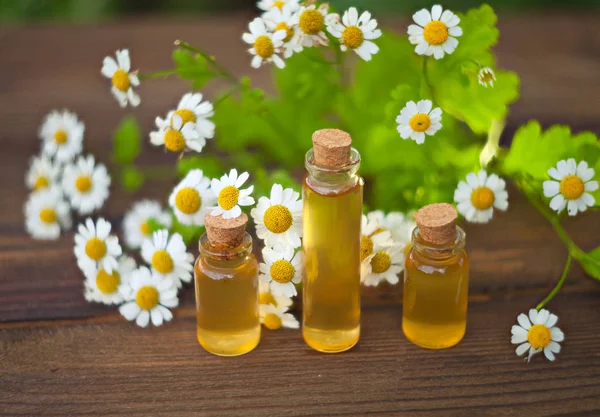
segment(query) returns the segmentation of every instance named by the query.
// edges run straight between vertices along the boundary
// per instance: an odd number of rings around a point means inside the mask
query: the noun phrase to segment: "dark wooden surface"
[[[538,356],[529,366],[515,356],[509,333],[517,314],[532,307],[544,297],[560,274],[567,253],[549,225],[512,189],[509,210],[487,226],[467,226],[468,248],[473,262],[468,332],[462,344],[445,351],[426,351],[407,343],[401,332],[401,288],[385,286],[365,290],[363,297],[363,332],[360,344],[350,352],[334,356],[315,353],[305,346],[298,331],[264,332],[260,346],[251,354],[235,359],[218,358],[205,353],[196,342],[192,289],[187,286],[173,323],[158,328],[140,329],[122,319],[116,310],[86,303],[82,294],[82,277],[74,262],[72,232],[53,243],[33,241],[24,233],[22,207],[26,195],[23,179],[29,157],[38,151],[37,129],[43,115],[53,108],[65,107],[76,111],[86,123],[86,149],[105,162],[110,134],[124,113],[119,109],[99,74],[102,57],[121,47],[131,47],[135,67],[156,70],[167,68],[173,39],[184,39],[209,50],[238,75],[251,73],[257,84],[269,88],[268,71],[251,71],[239,37],[249,16],[180,21],[153,19],[108,23],[92,27],[51,27],[0,28],[0,199],[3,208],[0,218],[0,415],[49,416],[84,415],[221,415],[225,416],[386,415],[444,416],[549,415],[600,415],[600,286],[584,275],[579,266],[573,269],[564,290],[550,305],[567,337],[556,363],[550,364]],[[600,40],[599,15],[564,15],[501,16],[500,23],[499,65],[517,71],[522,78],[522,99],[513,107],[508,130],[533,117],[545,123],[569,123],[576,129],[600,130]],[[188,86],[176,80],[145,83],[141,88],[143,107],[133,110],[147,133],[155,116],[174,104]],[[152,181],[132,197],[115,189],[103,213],[116,223],[134,199],[149,197],[163,200],[172,182]],[[600,244],[600,221],[597,213],[568,221],[567,227],[584,249]],[[173,158],[145,145],[143,163],[171,163]],[[406,20],[388,22],[402,29]]]

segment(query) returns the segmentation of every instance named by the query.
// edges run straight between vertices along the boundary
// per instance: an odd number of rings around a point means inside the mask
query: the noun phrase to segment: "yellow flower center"
[[[34,186],[34,190],[37,190],[48,187],[49,186],[49,182],[47,178],[44,176],[39,176],[36,180]]]
[[[431,124],[431,120],[429,115],[421,113],[417,113],[410,119],[409,123],[412,130],[418,132],[424,132],[429,128]]]
[[[272,279],[277,282],[283,284],[290,282],[294,277],[295,273],[295,269],[289,261],[285,260],[277,260],[271,265],[270,272]]]
[[[47,224],[51,224],[56,222],[56,213],[53,209],[45,208],[40,211],[39,216],[42,221]]]
[[[489,209],[494,204],[495,198],[493,191],[487,187],[478,187],[473,190],[471,197],[471,202],[476,209],[481,210],[485,210]]]
[[[280,22],[275,28],[274,32],[276,32],[280,30],[285,30],[287,34],[285,38],[284,37],[283,42],[288,42],[292,37],[294,33],[294,30],[288,26],[286,22]]]
[[[440,45],[444,43],[448,38],[448,27],[442,22],[438,20],[433,20],[426,25],[423,32],[424,38],[430,45]]]
[[[201,198],[197,190],[193,188],[189,187],[185,187],[178,191],[175,200],[176,207],[182,212],[186,214],[192,214],[197,212],[201,206]]]
[[[86,254],[91,260],[97,261],[103,258],[106,253],[107,248],[105,242],[100,239],[96,237],[94,237],[87,241],[85,249]]]
[[[174,115],[178,115],[181,117],[182,121],[182,126],[189,122],[191,122],[195,123],[197,119],[196,116],[193,111],[192,111],[188,109],[180,109],[175,111]],[[171,119],[171,124],[173,124],[173,116]]]
[[[92,186],[92,182],[90,177],[86,175],[82,175],[82,176],[77,177],[75,184],[76,187],[78,191],[82,193],[88,193]]]
[[[267,58],[271,57],[274,53],[274,48],[273,44],[271,40],[268,36],[262,35],[255,40],[254,47],[257,55],[263,58]]]
[[[259,294],[259,304],[267,304],[265,305],[271,304],[275,306],[277,306],[277,304],[274,296],[269,292],[264,292]]]
[[[391,263],[391,259],[389,255],[385,252],[377,252],[371,260],[372,272],[377,273],[382,273],[386,271],[390,268]]]
[[[541,349],[545,347],[550,343],[551,339],[551,332],[549,328],[544,325],[540,324],[535,324],[529,329],[527,337],[528,341],[534,349]]]
[[[374,245],[372,239],[368,236],[363,235],[361,238],[361,262],[373,253]]]
[[[280,317],[275,314],[271,313],[269,313],[264,317],[263,322],[264,326],[268,328],[270,330],[277,330],[281,328],[282,326],[282,321]]]
[[[157,271],[162,274],[167,274],[172,272],[174,266],[173,261],[169,253],[165,250],[157,250],[152,257],[151,264],[153,268]]]
[[[57,130],[54,135],[54,139],[57,144],[63,144],[67,141],[68,137],[66,132],[63,130]]]
[[[225,210],[229,210],[236,206],[238,202],[239,195],[239,191],[236,187],[232,186],[226,186],[219,192],[218,199],[218,203],[221,208]]]
[[[127,72],[122,69],[119,69],[113,74],[112,79],[112,84],[119,90],[124,92],[128,90],[130,87],[130,82],[129,77]]]
[[[158,303],[159,299],[159,295],[158,291],[155,287],[151,286],[143,286],[137,291],[136,298],[136,302],[139,307],[144,310],[152,310]]]
[[[279,10],[283,10],[282,9],[284,5],[284,1],[274,1],[273,3],[273,7],[277,7]]]
[[[114,270],[112,274],[108,274],[103,268],[97,274],[96,280],[96,284],[98,288],[102,293],[107,294],[112,294],[117,290],[120,283],[120,277],[119,273]]]
[[[151,231],[151,229],[147,222],[143,222],[140,226],[139,228],[142,234],[146,235],[150,235]]]
[[[485,84],[487,84],[493,81],[494,79],[494,75],[491,71],[487,70],[482,70],[479,75],[481,81]]]
[[[571,200],[575,200],[579,198],[584,193],[585,189],[584,183],[581,178],[576,175],[568,175],[564,177],[560,183],[560,192],[566,199]]]
[[[278,234],[283,233],[290,229],[292,224],[293,220],[292,214],[288,208],[282,205],[275,205],[270,207],[265,211],[264,218],[264,223],[266,228],[273,233],[277,233]]]
[[[309,35],[314,35],[318,33],[323,29],[324,25],[324,18],[322,14],[318,11],[314,9],[306,9],[301,15],[299,19],[299,26],[301,30],[305,33]]]
[[[351,49],[355,49],[361,46],[364,40],[364,36],[362,30],[355,26],[349,26],[344,29],[342,34],[341,41],[344,45]]]
[[[180,152],[184,150],[186,143],[185,139],[183,135],[180,131],[173,129],[168,129],[164,136],[165,147],[170,151],[175,152]]]

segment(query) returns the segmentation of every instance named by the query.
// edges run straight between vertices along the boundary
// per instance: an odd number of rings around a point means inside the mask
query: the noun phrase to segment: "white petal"
[[[552,340],[558,342],[560,342],[564,340],[564,334],[559,328],[553,327],[552,329],[551,327],[551,332]]]
[[[418,24],[423,27],[427,25],[427,23],[431,22],[431,15],[427,9],[423,9],[413,14],[413,20]]]
[[[141,310],[141,311],[137,317],[136,322],[137,325],[141,327],[147,327],[147,326],[149,322],[150,315],[148,311],[146,310]]]
[[[518,356],[521,356],[532,346],[528,343],[523,343],[523,344],[517,347],[515,351]]]
[[[550,202],[550,208],[555,211],[557,212],[561,212],[565,207],[567,203],[565,199],[562,195],[563,194],[557,194]]]
[[[442,14],[443,9],[442,8],[440,5],[434,5],[432,8],[431,14],[432,20],[439,20]]]
[[[525,330],[529,330],[531,328],[531,324],[526,314],[522,313],[517,317],[517,320],[520,326],[524,328]]]
[[[548,197],[552,197],[556,195],[560,192],[560,187],[558,181],[548,180],[543,182],[543,188],[544,196]]]

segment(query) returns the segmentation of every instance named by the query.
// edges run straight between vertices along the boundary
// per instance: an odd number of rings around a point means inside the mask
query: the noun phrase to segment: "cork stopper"
[[[456,236],[456,226],[457,214],[456,210],[452,205],[445,203],[438,203],[425,206],[418,210],[415,215],[415,219],[421,235],[426,242],[437,245],[441,245],[450,243],[454,241]]]
[[[233,248],[238,246],[243,242],[245,234],[245,230],[248,219],[247,215],[243,212],[239,217],[232,219],[225,219],[221,216],[213,216],[207,213],[205,217],[205,225],[209,243],[216,248]]]
[[[312,136],[314,155],[314,159],[315,165],[327,168],[333,168],[347,165],[350,160],[352,139],[348,133],[337,129],[322,129],[314,132]]]

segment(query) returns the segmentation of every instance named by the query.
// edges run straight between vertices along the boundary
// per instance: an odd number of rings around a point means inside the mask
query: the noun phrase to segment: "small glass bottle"
[[[306,343],[315,350],[330,353],[348,350],[358,342],[360,334],[360,235],[363,195],[363,181],[357,174],[360,163],[360,157],[357,151],[351,147],[350,135],[340,130],[326,129],[315,132],[313,136],[313,148],[307,152],[305,164],[308,172],[303,184],[303,248],[305,264],[305,273],[303,279],[303,336]]]
[[[245,229],[249,217],[244,214],[234,219],[224,219],[220,216],[212,216],[208,213],[205,218],[206,232],[201,238],[199,245],[200,254],[194,267],[195,283],[197,330],[197,337],[201,346],[209,352],[221,356],[236,356],[250,352],[258,345],[261,331],[259,313],[258,263],[252,252],[252,239]]]
[[[465,249],[465,232],[456,225],[457,214],[455,208],[448,204],[442,203],[429,205],[422,208],[415,215],[417,227],[413,230],[411,247],[406,257],[405,266],[403,305],[403,332],[411,342],[424,348],[437,349],[447,348],[456,345],[463,338],[466,328],[468,296],[469,262]]]

